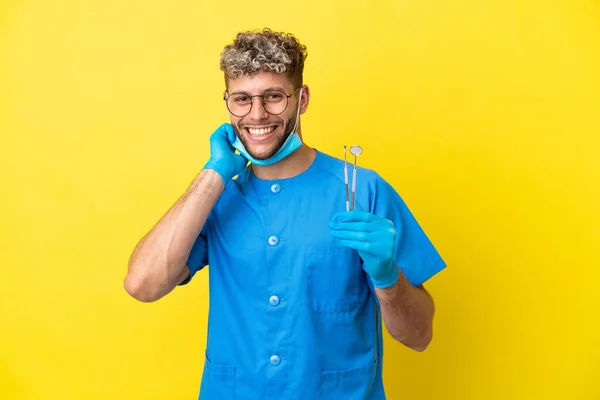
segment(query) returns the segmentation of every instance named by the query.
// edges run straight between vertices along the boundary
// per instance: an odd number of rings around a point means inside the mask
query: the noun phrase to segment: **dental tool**
[[[355,210],[356,187],[357,160],[357,156],[361,155],[363,151],[361,147],[356,145],[350,147],[350,153],[354,155],[354,166],[353,170],[352,191],[352,210]]]
[[[345,184],[346,204],[346,212],[350,211],[349,190],[348,175],[348,171],[346,153],[346,146],[344,146],[344,170]]]

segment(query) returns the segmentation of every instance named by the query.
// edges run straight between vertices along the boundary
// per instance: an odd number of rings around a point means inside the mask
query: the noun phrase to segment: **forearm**
[[[409,282],[400,270],[398,281],[390,287],[383,289],[375,288],[376,294],[379,300],[382,312],[382,316],[390,335],[400,342],[417,351],[424,351],[431,341],[434,310],[434,302],[427,292],[422,287],[415,287]]]
[[[155,301],[173,290],[180,281],[187,276],[186,265],[187,259],[194,244],[210,213],[224,188],[223,180],[214,170],[204,169],[196,178],[185,193],[140,241],[134,250],[129,261],[127,274],[124,284],[128,293],[140,301]]]

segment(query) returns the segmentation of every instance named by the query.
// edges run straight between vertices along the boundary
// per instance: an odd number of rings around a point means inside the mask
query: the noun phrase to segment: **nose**
[[[269,116],[268,115],[263,105],[262,98],[260,97],[253,97],[252,100],[253,101],[251,110],[249,114],[247,116],[249,119],[258,121],[259,120],[264,119]]]

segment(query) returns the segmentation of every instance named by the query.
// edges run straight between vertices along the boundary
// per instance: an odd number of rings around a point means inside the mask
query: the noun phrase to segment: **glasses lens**
[[[249,113],[252,105],[252,98],[245,94],[233,94],[227,98],[227,106],[230,112],[234,115],[239,117],[244,116]]]
[[[288,104],[288,98],[286,94],[280,91],[269,91],[263,95],[263,104],[265,109],[269,114],[276,115],[283,113],[286,109]],[[247,115],[250,111],[252,107],[252,97],[243,93],[233,93],[227,99],[227,109],[234,115],[240,117]]]
[[[276,115],[283,113],[287,107],[288,99],[284,92],[277,91],[272,91],[265,93],[263,100],[264,105],[266,110],[269,114]]]

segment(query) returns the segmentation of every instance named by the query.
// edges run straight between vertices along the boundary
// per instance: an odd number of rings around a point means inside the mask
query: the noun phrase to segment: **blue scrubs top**
[[[330,235],[329,223],[334,214],[345,210],[344,161],[318,151],[315,160],[305,172],[293,178],[270,181],[258,179],[249,167],[228,184],[211,213],[189,256],[190,277],[182,285],[187,284],[197,271],[209,264],[209,317],[204,367],[199,396],[199,400],[308,400],[385,400],[382,376],[383,347],[381,314],[371,281],[362,269],[360,257],[356,251],[343,246]],[[397,234],[395,261],[412,285],[420,285],[445,267],[444,262],[396,191],[373,170],[357,168],[356,208],[393,220]],[[349,179],[351,183],[353,170],[349,167]]]

